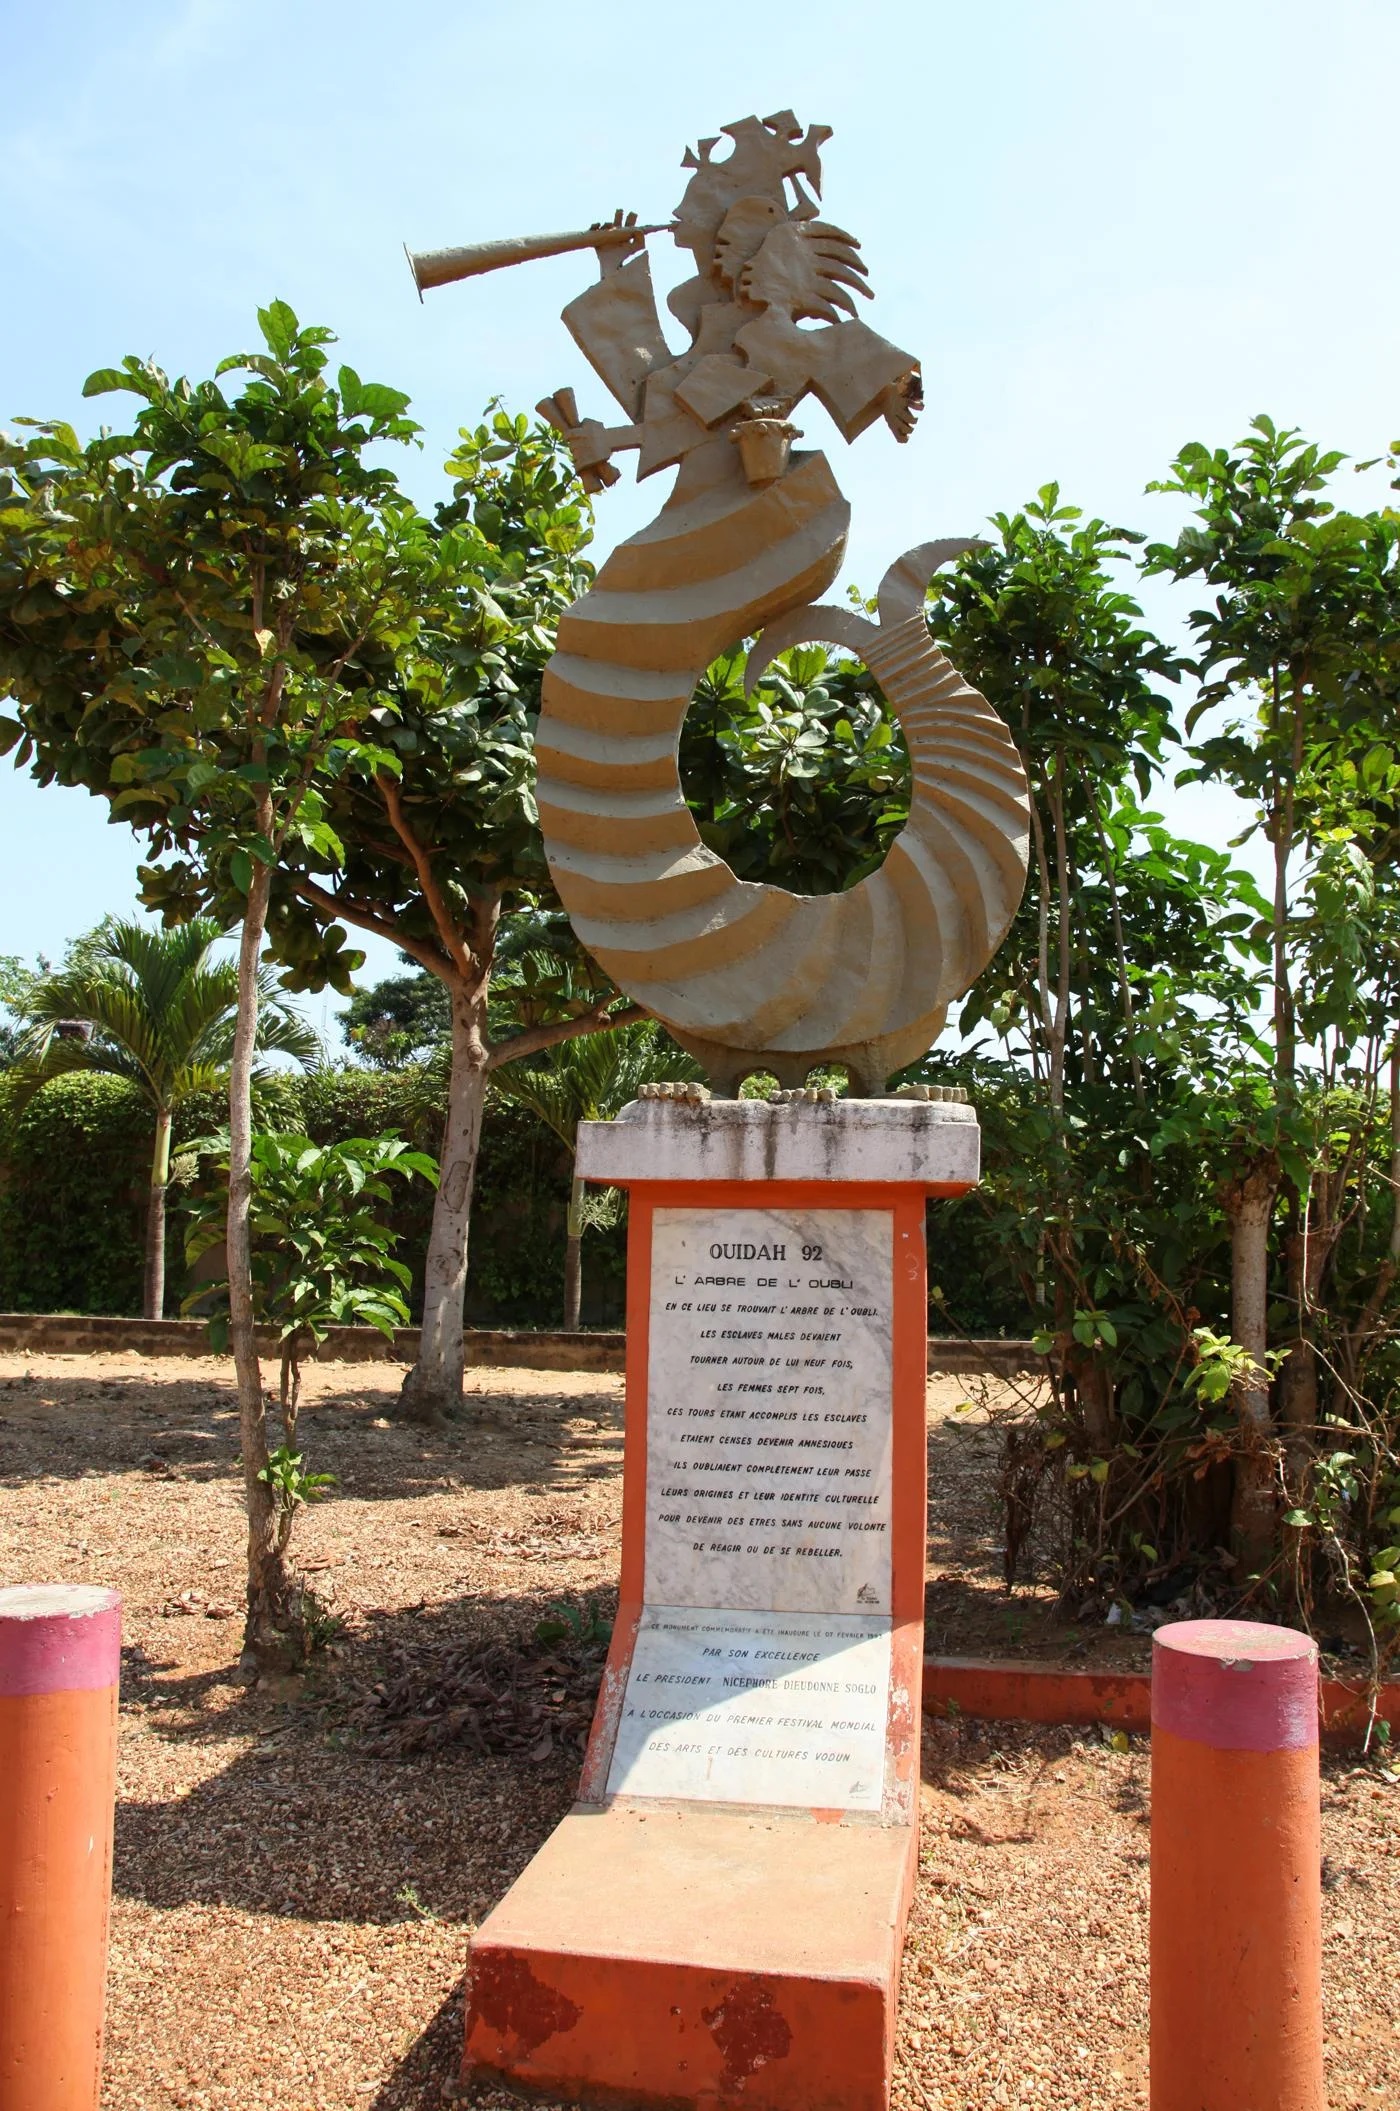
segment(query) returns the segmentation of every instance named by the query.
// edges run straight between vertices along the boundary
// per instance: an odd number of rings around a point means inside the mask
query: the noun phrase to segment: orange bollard
[[[113,1590],[85,1585],[19,1585],[0,1589],[0,2111],[96,2111],[99,2098],[113,1830],[120,1647],[120,1598]]]
[[[1154,1637],[1152,1684],[1150,2111],[1324,2111],[1321,1992],[1319,1722],[1317,1649],[1307,1635],[1250,1621],[1199,1621],[1166,1625]]]

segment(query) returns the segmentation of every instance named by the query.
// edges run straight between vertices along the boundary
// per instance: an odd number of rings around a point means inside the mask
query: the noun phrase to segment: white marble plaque
[[[893,1219],[887,1210],[795,1210],[660,1209],[653,1220],[648,1409],[645,1600],[652,1605],[872,1614],[890,1612]]]
[[[642,1615],[608,1781],[608,1794],[877,1812],[881,1806],[891,1658],[891,1623],[888,1618],[716,1611],[670,1606],[647,1606]]]

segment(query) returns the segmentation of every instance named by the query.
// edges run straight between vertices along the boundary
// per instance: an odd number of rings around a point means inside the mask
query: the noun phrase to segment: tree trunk
[[[463,1310],[468,1258],[468,1236],[488,1071],[487,1005],[488,977],[484,971],[474,983],[451,986],[452,1052],[447,1111],[441,1153],[441,1178],[435,1202],[425,1268],[424,1300],[419,1354],[400,1391],[399,1410],[409,1420],[437,1424],[460,1408],[463,1377]]]
[[[243,1659],[248,1668],[272,1668],[295,1657],[293,1596],[280,1546],[274,1495],[263,1475],[268,1464],[265,1399],[255,1335],[250,1234],[252,1108],[251,1085],[258,1021],[257,975],[270,892],[270,871],[255,863],[240,943],[237,1018],[229,1081],[229,1121],[230,1137],[227,1254],[230,1341],[236,1372],[248,1537],[247,1607]]]
[[[1111,1449],[1115,1441],[1113,1390],[1108,1369],[1101,1356],[1091,1352],[1080,1352],[1074,1355],[1071,1363],[1086,1436],[1096,1456],[1105,1456]]]
[[[575,1174],[572,1181],[566,1228],[564,1291],[564,1328],[571,1331],[579,1329],[581,1304],[581,1250],[585,1189],[584,1182]]]
[[[1391,1199],[1391,1223],[1386,1254],[1377,1273],[1376,1281],[1355,1326],[1344,1340],[1343,1353],[1348,1383],[1359,1388],[1362,1368],[1380,1317],[1400,1270],[1400,1039],[1396,1040],[1389,1057],[1389,1101],[1391,1147],[1389,1173]]]
[[[1315,1219],[1311,1208],[1305,1213],[1295,1198],[1291,1233],[1287,1245],[1287,1295],[1294,1322],[1294,1336],[1279,1376],[1279,1417],[1284,1431],[1290,1496],[1301,1503],[1313,1447],[1313,1435],[1319,1420],[1318,1360],[1312,1332],[1312,1316],[1320,1296],[1322,1281],[1337,1234],[1328,1218],[1325,1169],[1313,1186],[1319,1206]]]
[[[1054,779],[1047,779],[1054,828],[1057,924],[1056,983],[1049,1057],[1049,1091],[1051,1106],[1058,1116],[1063,1114],[1066,1058],[1070,1027],[1071,971],[1071,891],[1064,797],[1065,756],[1062,749],[1057,753]]]
[[[1253,1371],[1234,1387],[1234,1402],[1243,1442],[1236,1458],[1231,1516],[1232,1547],[1244,1576],[1266,1569],[1276,1549],[1277,1484],[1266,1360],[1269,1235],[1278,1175],[1272,1162],[1253,1169],[1226,1192],[1225,1203],[1231,1229],[1233,1340],[1250,1355]]]
[[[144,1318],[158,1320],[164,1316],[165,1286],[166,1197],[169,1178],[172,1115],[169,1109],[162,1108],[157,1110],[156,1129],[147,1211],[143,1310]]]

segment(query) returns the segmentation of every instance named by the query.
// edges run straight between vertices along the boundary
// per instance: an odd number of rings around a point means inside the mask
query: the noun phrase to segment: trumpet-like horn
[[[636,225],[610,223],[590,229],[557,234],[511,238],[417,253],[405,250],[420,300],[425,290],[520,263],[590,248],[612,247],[652,233],[668,231],[669,223]]]

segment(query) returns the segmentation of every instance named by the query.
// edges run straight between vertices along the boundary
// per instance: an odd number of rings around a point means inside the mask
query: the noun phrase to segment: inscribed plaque
[[[819,1614],[747,1613],[649,1605],[642,1614],[609,1776],[608,1794],[850,1810],[879,1810],[882,1798],[891,1653],[889,1619]]]
[[[653,1605],[873,1614],[890,1612],[893,1218],[887,1210],[675,1209],[654,1214],[650,1313],[645,1599]]]

